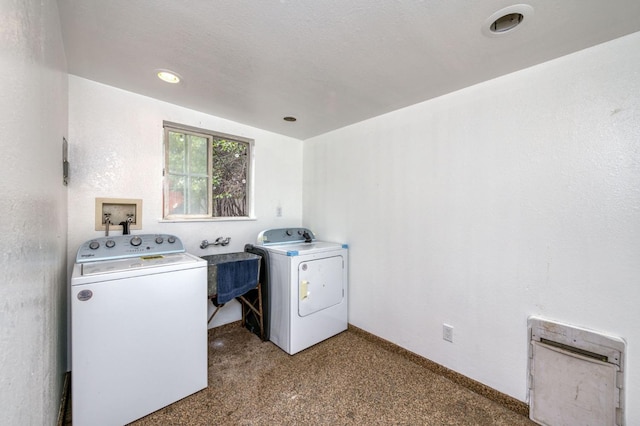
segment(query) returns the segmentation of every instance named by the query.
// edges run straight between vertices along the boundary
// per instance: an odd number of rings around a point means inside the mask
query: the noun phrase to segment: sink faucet
[[[208,240],[203,240],[201,243],[200,248],[202,249],[206,249],[209,245],[213,245],[215,246],[219,245],[224,246],[228,245],[230,242],[230,237],[226,237],[226,238],[222,237],[218,237],[213,243],[209,243]]]

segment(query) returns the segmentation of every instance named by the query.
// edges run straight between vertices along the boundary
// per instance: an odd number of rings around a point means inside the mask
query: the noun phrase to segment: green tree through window
[[[224,217],[247,216],[247,194],[248,144],[232,140],[219,138],[213,138],[212,147],[212,175],[213,217]]]

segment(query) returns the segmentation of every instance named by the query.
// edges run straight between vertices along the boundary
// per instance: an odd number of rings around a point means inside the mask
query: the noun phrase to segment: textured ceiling
[[[493,14],[516,3],[499,0],[148,0],[58,0],[69,73],[78,76],[252,126],[304,139],[592,46],[640,30],[640,0],[533,0],[526,3],[530,8],[521,25],[511,32],[500,36],[487,36],[483,30]],[[172,69],[184,78],[178,86],[164,83],[155,77],[156,69]],[[295,116],[299,121],[292,123],[283,121],[283,116]]]

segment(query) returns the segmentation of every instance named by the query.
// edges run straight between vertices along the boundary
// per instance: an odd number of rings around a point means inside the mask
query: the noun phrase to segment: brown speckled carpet
[[[529,419],[463,387],[349,330],[291,357],[270,342],[263,342],[237,323],[209,330],[209,387],[137,421],[134,425],[510,425],[534,425]]]

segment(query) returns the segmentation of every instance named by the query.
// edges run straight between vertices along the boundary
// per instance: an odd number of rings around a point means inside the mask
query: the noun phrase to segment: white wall
[[[521,400],[526,400],[527,316],[537,315],[623,337],[628,341],[627,388],[627,424],[640,424],[640,326],[640,284],[640,32],[630,36],[305,141],[304,146],[304,223],[327,238],[350,243],[350,323]],[[454,344],[442,340],[442,323],[454,325]]]
[[[142,229],[131,233],[171,233],[180,237],[190,253],[201,255],[242,251],[246,243],[254,243],[260,230],[273,227],[300,226],[302,213],[302,141],[229,121],[77,77],[69,75],[69,122],[71,174],[69,189],[69,267],[73,264],[77,249],[82,243],[94,237],[103,236],[105,232],[95,231],[95,197],[143,199]],[[174,223],[161,222],[162,213],[163,120],[254,139],[255,143],[255,209],[257,220],[249,221]],[[239,304],[233,302],[224,307],[212,321],[211,327],[240,319]],[[204,239],[211,241],[220,236],[231,237],[231,245],[199,249],[200,242]],[[277,206],[282,207],[282,217],[276,217]]]
[[[0,206],[0,270],[3,276],[0,285],[0,425],[53,425],[57,418],[65,370],[66,344],[66,258],[67,194],[62,182],[62,139],[67,133],[67,85],[66,62],[61,36],[56,2],[30,1],[1,1],[0,6],[0,133],[2,202]]]

